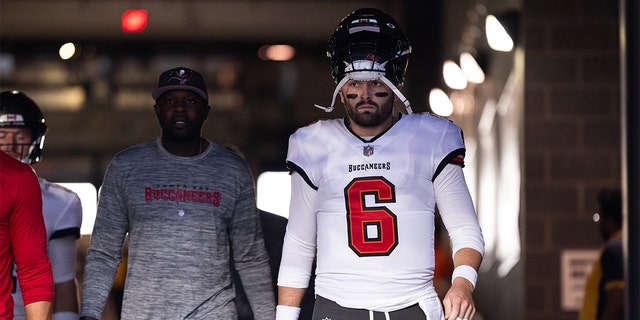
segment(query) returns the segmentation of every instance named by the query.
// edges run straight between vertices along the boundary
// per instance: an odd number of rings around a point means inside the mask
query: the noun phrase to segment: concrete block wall
[[[597,208],[596,194],[601,187],[620,186],[620,101],[618,21],[618,1],[596,0],[524,0],[521,25],[524,29],[525,74],[524,162],[525,168],[524,195],[526,235],[525,242],[525,318],[532,320],[577,319],[577,311],[562,310],[561,255],[564,250],[598,248],[602,243],[596,226],[591,217]]]

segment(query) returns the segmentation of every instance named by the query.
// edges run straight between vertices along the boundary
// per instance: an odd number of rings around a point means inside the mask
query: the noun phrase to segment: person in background
[[[273,284],[273,289],[277,296],[277,288],[276,284],[278,272],[282,254],[282,247],[288,219],[280,215],[259,209],[260,218],[265,244],[269,257],[269,262]],[[238,312],[239,320],[254,320],[254,316],[247,300],[245,292],[237,271],[233,268],[233,276],[236,287],[236,301]],[[300,320],[311,320],[315,297],[312,289],[313,285],[313,277],[308,285],[311,290],[307,290],[301,304]],[[246,160],[244,152],[238,146],[231,144],[226,144],[225,147],[241,156]]]
[[[353,11],[340,22],[329,40],[327,54],[332,63],[332,74],[337,84],[330,107],[317,106],[331,112],[336,95],[343,102],[347,116],[342,119],[320,120],[299,129],[290,137],[286,164],[291,173],[291,195],[290,210],[278,280],[277,320],[298,319],[300,302],[307,287],[313,263],[317,256],[315,287],[316,299],[313,320],[426,319],[472,319],[476,311],[472,295],[484,252],[484,240],[462,170],[465,150],[461,129],[451,121],[428,114],[413,114],[408,102],[398,89],[402,84],[411,46],[394,19],[378,9],[364,8]],[[433,284],[435,209],[436,205],[452,242],[454,268],[451,286],[441,303]],[[407,113],[394,114],[394,100],[403,101]]]
[[[253,177],[245,160],[234,152],[201,136],[201,129],[209,115],[210,109],[205,81],[201,74],[189,68],[177,67],[160,74],[157,88],[151,94],[155,101],[154,110],[161,129],[161,137],[128,148],[116,154],[106,170],[99,197],[96,219],[87,255],[82,294],[81,319],[99,319],[121,260],[123,241],[128,234],[128,257],[123,301],[121,315],[122,319],[236,319],[235,290],[230,268],[231,262],[239,274],[256,319],[274,319],[275,305],[269,266],[269,259],[265,246],[257,208]]]
[[[79,310],[78,293],[76,281],[76,269],[77,241],[80,236],[80,229],[82,221],[82,208],[80,199],[77,194],[61,186],[39,178],[43,206],[42,210],[46,231],[48,254],[51,264],[53,273],[55,297],[53,305],[53,320],[77,320]],[[40,161],[42,153],[47,126],[42,113],[36,103],[24,93],[16,90],[0,92],[0,149],[18,160],[32,165]],[[20,286],[16,286],[12,294],[15,302],[14,315],[15,320],[25,319],[24,303],[21,297]]]
[[[266,248],[270,258],[270,266],[272,279],[274,283],[274,291],[277,295],[277,287],[275,284],[277,281],[278,272],[282,254],[282,246],[287,223],[287,218],[281,216],[264,210],[259,210]],[[238,311],[239,315],[239,320],[254,320],[255,318],[250,309],[242,283],[239,279],[237,272],[234,271],[234,279],[236,282]],[[309,290],[306,291],[301,303],[301,310],[299,320],[312,320],[313,307],[315,299],[313,289],[313,277],[310,277]]]
[[[625,287],[622,233],[622,195],[620,189],[609,189],[605,188],[600,191],[598,196],[599,210],[597,214],[597,221],[602,238],[606,243],[594,265],[585,285],[585,294],[580,314],[580,320],[605,320],[624,319],[624,293]]]
[[[25,305],[26,316],[27,320],[36,320],[51,319],[51,307],[54,295],[53,288],[53,280],[50,262],[47,256],[45,227],[42,212],[42,202],[37,177],[29,165],[22,163],[0,150],[0,319],[5,320],[13,319],[14,305],[11,293],[16,281],[10,274],[14,260],[17,267],[17,275],[22,291],[21,295]]]

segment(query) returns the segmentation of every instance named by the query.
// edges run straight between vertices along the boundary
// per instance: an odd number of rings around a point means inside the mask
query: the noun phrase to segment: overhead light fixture
[[[280,61],[287,61],[292,59],[295,55],[295,49],[292,45],[278,44],[276,45],[264,45],[259,48],[258,53],[259,58],[263,60]]]
[[[73,58],[76,54],[76,46],[75,44],[71,42],[67,42],[60,47],[58,53],[61,59],[66,60]]]
[[[148,19],[147,11],[144,9],[129,9],[124,12],[121,19],[121,27],[123,32],[128,33],[136,33],[141,32],[147,27]]]
[[[485,24],[485,32],[488,44],[492,49],[497,51],[508,52],[512,50],[517,40],[518,33],[519,15],[516,11],[509,11],[507,12],[493,15],[493,14],[486,15]]]
[[[452,60],[446,60],[443,65],[443,77],[446,85],[453,89],[463,90],[467,85],[467,79],[464,73],[460,67]]]
[[[463,52],[460,56],[460,67],[469,82],[479,84],[484,82],[485,76],[484,72],[475,58],[471,54],[467,52]]]
[[[430,91],[429,98],[429,104],[432,112],[440,116],[445,117],[450,116],[453,112],[453,104],[447,95],[444,91],[438,88],[434,88]]]

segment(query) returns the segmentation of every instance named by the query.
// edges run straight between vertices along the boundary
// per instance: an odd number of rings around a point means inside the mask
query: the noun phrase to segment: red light
[[[143,9],[131,9],[125,11],[122,16],[121,23],[123,32],[128,33],[134,33],[143,31],[147,25],[147,11]]]

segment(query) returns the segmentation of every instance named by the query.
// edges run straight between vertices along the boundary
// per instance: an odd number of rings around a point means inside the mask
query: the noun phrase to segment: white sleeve
[[[48,246],[48,252],[52,268],[53,277],[54,283],[60,283],[68,281],[75,278],[76,274],[76,256],[77,252],[76,239],[73,235],[60,238],[56,238],[49,241]]]
[[[68,206],[60,211],[63,215],[59,215],[56,224],[56,229],[69,229],[69,231],[73,231],[73,234],[79,237],[80,230],[82,223],[82,218],[83,214],[82,209],[82,204],[80,199],[78,195],[74,192],[70,192],[70,195],[67,196],[68,200]]]
[[[300,174],[294,172],[291,176],[291,199],[290,204],[289,217],[284,240],[282,256],[278,278],[278,285],[283,286],[297,288],[304,288],[308,287],[313,262],[315,257],[316,249],[316,218],[314,210],[317,192],[303,180]]]
[[[452,250],[454,255],[460,248],[469,248],[474,249],[484,255],[484,241],[470,194],[463,173],[461,166],[448,164],[434,182],[434,186],[437,206],[452,243]]]

